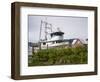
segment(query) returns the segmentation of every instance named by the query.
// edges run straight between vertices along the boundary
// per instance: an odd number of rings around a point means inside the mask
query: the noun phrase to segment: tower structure
[[[52,24],[47,22],[48,21],[45,21],[41,20],[40,29],[39,42],[44,41],[44,40],[47,41],[48,39],[48,35],[49,37],[50,33],[52,33]],[[42,34],[43,35],[44,37],[43,39]],[[46,20],[47,20],[47,19],[46,18]],[[44,35],[43,34],[44,33]]]

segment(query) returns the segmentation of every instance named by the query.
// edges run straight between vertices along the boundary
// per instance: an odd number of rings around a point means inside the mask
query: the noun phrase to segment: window
[[[56,43],[54,42],[53,40],[52,44]]]
[[[45,41],[43,44],[44,45],[46,45]]]

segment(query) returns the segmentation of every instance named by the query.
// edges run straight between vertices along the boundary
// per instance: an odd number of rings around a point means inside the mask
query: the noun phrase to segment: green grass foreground
[[[36,53],[32,53],[34,54],[30,57],[28,57],[28,66],[40,66],[55,65],[61,65],[68,64],[66,65],[73,64],[86,64],[87,62],[87,54],[88,50],[87,52],[87,47],[85,47],[79,46],[81,47],[71,48],[52,48],[48,49],[40,50]]]

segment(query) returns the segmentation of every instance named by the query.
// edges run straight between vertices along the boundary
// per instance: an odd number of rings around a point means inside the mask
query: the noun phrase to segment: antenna
[[[61,31],[59,27],[58,26],[57,30],[59,33]]]

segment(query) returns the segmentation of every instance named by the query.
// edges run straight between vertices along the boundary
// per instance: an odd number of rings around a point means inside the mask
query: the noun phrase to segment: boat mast
[[[41,36],[42,36],[42,31],[44,31],[44,40],[46,41],[48,38],[48,34],[50,34],[48,31],[52,32],[52,24],[47,22],[47,18],[46,16],[45,21],[41,20],[40,28],[39,41],[40,43],[42,39],[43,40]]]

